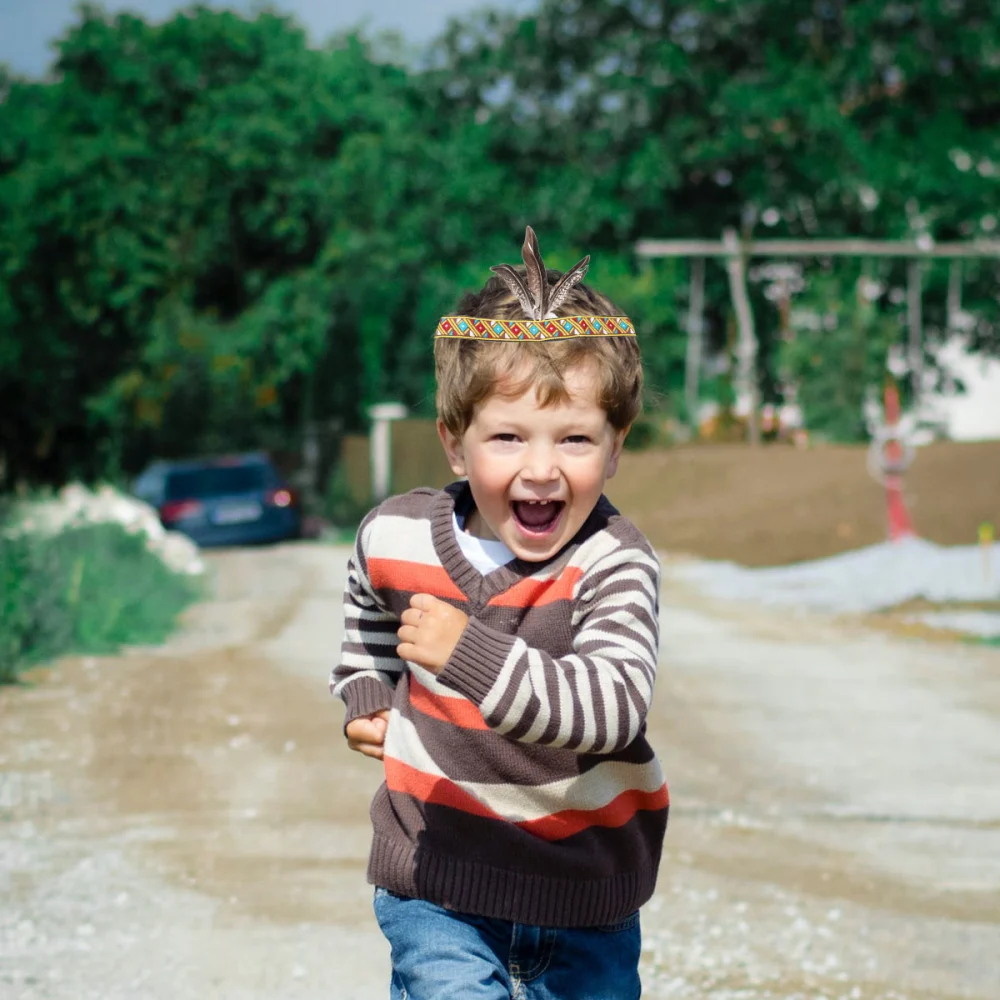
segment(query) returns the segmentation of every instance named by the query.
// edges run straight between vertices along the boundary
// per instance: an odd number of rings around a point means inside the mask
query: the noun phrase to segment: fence
[[[400,493],[422,486],[441,487],[456,479],[446,460],[433,420],[412,418],[391,421],[390,426],[391,456],[390,489],[392,493]],[[350,434],[343,436],[340,457],[351,498],[359,505],[367,505],[371,502],[372,480],[369,439],[368,435]]]

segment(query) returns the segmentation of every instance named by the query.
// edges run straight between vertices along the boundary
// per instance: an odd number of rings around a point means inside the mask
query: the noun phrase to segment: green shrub
[[[632,425],[624,442],[625,449],[633,451],[641,451],[652,447],[659,443],[660,436],[658,427],[653,421],[640,418]]]
[[[324,498],[324,514],[336,529],[343,533],[350,533],[352,538],[355,531],[372,506],[370,503],[359,502],[354,496],[350,488],[344,463],[339,461],[331,472],[327,482]]]
[[[0,536],[0,683],[13,683],[23,667],[67,653],[107,653],[126,645],[162,642],[169,634],[180,611],[198,595],[198,583],[169,570],[157,556],[147,550],[143,536],[129,534],[118,524],[96,524],[70,528],[54,536],[30,535]]]

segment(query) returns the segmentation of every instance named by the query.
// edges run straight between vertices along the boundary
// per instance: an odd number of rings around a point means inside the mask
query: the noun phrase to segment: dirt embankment
[[[624,454],[618,476],[608,484],[609,498],[636,522],[659,549],[756,566],[781,564],[820,558],[885,540],[886,532],[884,492],[867,472],[864,446],[824,446],[801,451],[784,445],[753,449],[740,445],[717,445]],[[906,480],[907,500],[919,535],[942,544],[974,544],[980,522],[1000,523],[1000,441],[976,443],[937,443],[921,449]]]

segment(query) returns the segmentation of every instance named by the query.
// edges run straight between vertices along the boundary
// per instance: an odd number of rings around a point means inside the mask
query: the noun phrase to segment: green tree
[[[3,360],[0,387],[16,415],[0,424],[0,443],[12,475],[46,478],[111,471],[152,450],[163,456],[270,436],[293,438],[308,400],[320,416],[356,421],[360,406],[381,392],[398,316],[405,311],[425,248],[414,241],[400,253],[394,227],[409,237],[415,215],[434,212],[418,188],[441,178],[434,161],[421,151],[420,100],[402,69],[375,60],[363,42],[348,36],[324,51],[310,49],[294,21],[266,13],[251,19],[197,8],[155,27],[129,14],[111,17],[89,7],[60,44],[55,82],[12,81],[0,110],[0,272]],[[325,384],[309,390],[318,372]]]
[[[50,480],[133,469],[150,457],[255,445],[292,449],[309,420],[361,427],[366,405],[391,395],[423,412],[432,411],[430,330],[461,291],[481,285],[489,262],[514,261],[525,223],[538,228],[547,258],[556,264],[593,253],[592,280],[638,320],[656,405],[664,407],[683,380],[685,265],[638,265],[631,248],[643,236],[715,236],[729,224],[746,234],[958,238],[996,233],[1000,167],[1000,25],[988,0],[871,1],[543,0],[522,18],[487,11],[453,23],[420,67],[405,68],[374,44],[352,35],[313,49],[295,21],[269,12],[248,17],[194,7],[159,25],[86,6],[61,41],[50,78],[28,82],[0,71],[0,441],[9,479]],[[1000,351],[995,262],[967,268],[964,307],[976,317],[975,346]],[[708,313],[711,342],[723,350],[730,320],[724,274],[709,268]],[[947,276],[938,268],[928,274],[924,311],[930,331],[943,329]],[[762,385],[771,394],[785,357],[762,321]],[[841,293],[820,282],[812,294],[829,294],[835,310]]]
[[[1000,21],[990,0],[902,0],[894,3],[760,0],[744,3],[690,0],[541,0],[537,10],[518,19],[489,13],[453,25],[437,49],[443,90],[457,106],[491,121],[490,154],[510,163],[526,195],[525,210],[540,226],[573,233],[589,246],[619,249],[647,236],[716,237],[727,224],[759,236],[865,235],[882,238],[952,238],[997,235],[1000,169]],[[992,292],[998,275],[993,264],[970,272],[965,301],[978,318],[974,342],[982,349],[1000,351],[1000,311]],[[942,325],[944,288],[933,285],[925,308],[930,321]],[[717,312],[714,327],[718,345],[724,324]]]
[[[891,345],[899,341],[901,328],[900,316],[884,308],[881,298],[884,286],[865,276],[858,276],[856,268],[842,267],[838,272],[815,276],[791,313],[790,339],[780,344],[778,351],[778,367],[782,377],[795,387],[808,430],[818,437],[845,443],[868,439],[862,410],[866,394],[882,385],[885,377],[886,355]]]

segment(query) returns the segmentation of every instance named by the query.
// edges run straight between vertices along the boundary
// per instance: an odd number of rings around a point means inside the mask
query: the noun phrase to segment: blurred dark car
[[[301,537],[302,517],[299,499],[265,454],[254,453],[197,460],[154,462],[133,483],[134,494],[157,508],[163,527],[185,533],[200,546],[233,545],[272,542]]]

